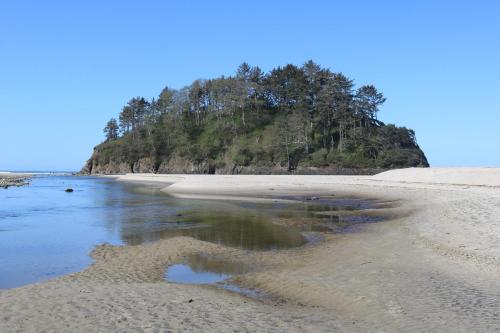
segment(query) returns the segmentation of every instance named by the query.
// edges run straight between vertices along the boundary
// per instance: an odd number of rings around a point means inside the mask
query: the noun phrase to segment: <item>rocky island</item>
[[[365,85],[355,88],[353,80],[340,73],[336,73],[309,60],[303,66],[287,65],[265,73],[259,68],[243,63],[233,76],[194,81],[191,85],[178,90],[165,87],[157,98],[134,97],[124,106],[117,119],[111,119],[104,129],[106,140],[97,146],[82,170],[85,174],[160,173],[243,174],[374,174],[384,170],[405,167],[429,167],[427,159],[417,143],[414,131],[380,121],[377,115],[386,98],[372,85]]]

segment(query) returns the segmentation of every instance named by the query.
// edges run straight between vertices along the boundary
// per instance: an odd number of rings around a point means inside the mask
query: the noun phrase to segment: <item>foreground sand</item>
[[[85,271],[46,282],[0,292],[0,332],[52,331],[71,332],[105,331],[136,332],[195,331],[222,332],[274,332],[385,331],[389,332],[414,331],[500,331],[500,169],[408,169],[393,171],[374,176],[217,176],[155,175],[121,175],[120,180],[167,183],[163,191],[180,196],[209,196],[221,199],[247,200],[253,197],[288,195],[317,195],[354,196],[380,199],[381,203],[379,212],[393,218],[385,222],[368,225],[357,232],[345,235],[325,234],[322,242],[292,250],[269,252],[247,252],[182,237],[138,246],[117,247],[106,245],[99,246],[91,253],[96,262]],[[263,301],[247,298],[234,293],[209,287],[178,285],[162,281],[166,265],[180,261],[186,255],[201,252],[218,258],[255,264],[260,270],[239,277],[236,282],[244,286],[259,288],[269,296]]]

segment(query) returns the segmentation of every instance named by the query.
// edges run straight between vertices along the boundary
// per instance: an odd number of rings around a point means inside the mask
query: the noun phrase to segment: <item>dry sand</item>
[[[217,199],[242,199],[286,195],[326,195],[367,197],[381,199],[380,212],[393,218],[382,223],[371,224],[352,234],[326,234],[320,243],[290,250],[255,252],[243,251],[182,237],[165,240],[145,245],[120,247],[105,245],[98,246],[92,253],[95,263],[82,272],[36,284],[0,292],[0,332],[90,332],[118,331],[125,332],[205,331],[210,332],[326,332],[334,331],[365,332],[383,331],[392,332],[438,331],[479,332],[500,331],[500,169],[409,169],[392,171],[373,176],[255,176],[133,175],[119,176],[120,180],[168,183],[163,190],[173,195],[213,197]],[[257,300],[207,286],[178,285],[165,282],[163,276],[166,267],[192,253],[205,253],[218,258],[257,265],[259,270],[237,277],[235,282],[243,286],[258,288],[269,297],[263,300]]]

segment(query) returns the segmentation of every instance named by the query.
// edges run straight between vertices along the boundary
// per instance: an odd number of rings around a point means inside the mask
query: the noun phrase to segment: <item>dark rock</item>
[[[64,190],[66,191],[64,192],[66,192],[70,193],[74,191],[72,188],[68,188]]]
[[[103,161],[102,152],[97,148],[91,157],[84,166],[79,174],[113,174],[140,173],[177,174],[228,174],[259,175],[288,175],[292,174],[315,175],[372,175],[388,170],[377,168],[345,168],[336,166],[316,167],[298,167],[294,170],[290,171],[288,168],[279,166],[237,166],[233,164],[227,163],[223,166],[217,167],[209,160],[205,160],[200,162],[196,162],[179,156],[175,156],[158,164],[153,159],[146,157],[140,159],[134,163],[128,163],[121,160],[112,160]]]

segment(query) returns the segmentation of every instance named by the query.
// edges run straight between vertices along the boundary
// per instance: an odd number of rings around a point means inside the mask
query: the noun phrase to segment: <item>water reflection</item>
[[[297,228],[288,228],[273,224],[270,212],[277,209],[269,205],[261,212],[234,204],[208,200],[199,200],[179,199],[160,193],[158,189],[147,191],[143,188],[130,184],[120,183],[115,186],[111,184],[107,187],[105,197],[106,206],[116,209],[104,209],[102,219],[110,232],[118,232],[123,244],[134,245],[177,236],[188,236],[202,240],[245,249],[258,250],[278,249],[299,246],[305,243],[305,239]]]
[[[190,265],[182,264],[177,264],[170,266],[167,270],[166,275],[166,279],[171,282],[177,283],[196,284],[212,284],[221,282],[229,278],[229,275],[216,273],[209,271],[194,270]]]
[[[190,266],[193,271],[198,272],[204,272],[208,271],[216,273],[221,275],[225,275],[232,276],[246,273],[252,270],[251,267],[245,265],[239,262],[232,261],[226,260],[222,260],[216,257],[210,256],[204,253],[199,253],[189,256],[186,261],[186,264]]]
[[[172,265],[166,268],[165,279],[169,282],[185,284],[209,284],[216,285],[221,288],[255,298],[261,298],[263,295],[254,289],[248,288],[243,288],[231,283],[231,277],[249,272],[251,268],[241,263],[223,260],[202,253],[189,256],[185,262]]]
[[[279,249],[300,246],[306,242],[301,232],[334,230],[345,228],[341,222],[348,220],[333,215],[319,215],[318,212],[331,212],[363,208],[370,203],[358,200],[340,200],[333,198],[320,198],[314,201],[309,201],[302,198],[290,198],[302,200],[294,203],[271,202],[267,203],[227,202],[204,200],[180,199],[161,193],[158,185],[143,186],[94,177],[35,177],[30,186],[0,190],[0,288],[17,286],[80,270],[89,265],[91,261],[88,254],[96,244],[104,243],[134,245],[181,235],[238,248],[254,250]],[[68,187],[74,188],[74,193],[63,192]]]
[[[299,229],[292,227],[289,228],[273,224],[270,216],[264,212],[254,212],[236,207],[218,207],[215,205],[209,208],[190,210],[183,217],[183,221],[190,221],[204,227],[179,230],[179,233],[187,236],[228,246],[254,250],[262,250],[277,249],[300,246],[304,244],[305,240]]]

